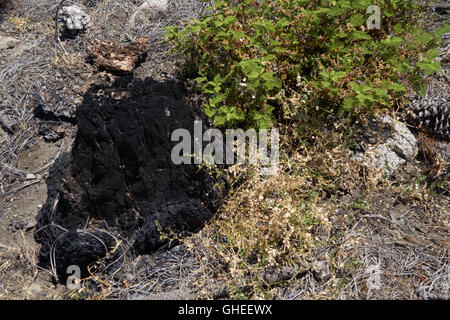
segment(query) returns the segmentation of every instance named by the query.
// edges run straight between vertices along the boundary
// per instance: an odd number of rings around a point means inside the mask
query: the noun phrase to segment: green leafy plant
[[[210,12],[181,30],[176,27],[168,27],[167,39],[175,48],[187,57],[186,71],[196,77],[200,90],[210,96],[205,108],[206,114],[214,120],[216,126],[234,126],[244,124],[260,127],[267,127],[283,117],[295,117],[288,105],[301,102],[301,110],[315,117],[332,112],[337,112],[342,115],[365,113],[390,106],[411,87],[418,91],[423,89],[423,74],[431,74],[440,68],[435,58],[438,53],[435,48],[442,34],[450,29],[448,25],[433,33],[425,33],[418,22],[424,9],[414,1],[384,0],[329,0],[315,1],[305,0],[223,1],[217,0]],[[365,12],[370,5],[378,5],[382,15],[381,29],[368,30],[365,24],[370,15]]]
[[[362,199],[358,198],[352,203],[351,207],[354,209],[358,209],[363,210],[367,208],[368,206],[368,204]]]

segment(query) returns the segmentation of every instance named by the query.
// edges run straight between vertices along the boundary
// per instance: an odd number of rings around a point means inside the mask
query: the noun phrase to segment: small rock
[[[386,174],[391,175],[402,165],[411,160],[417,155],[418,148],[416,139],[407,126],[400,122],[395,121],[388,116],[383,116],[373,122],[360,140],[364,145],[354,152],[352,159],[357,161],[362,162],[379,169],[384,169]]]
[[[140,13],[144,11],[148,11],[154,14],[160,12],[164,12],[168,10],[168,0],[146,0],[135,12],[131,17],[129,21],[129,25],[134,25],[136,20],[136,18]]]
[[[62,8],[58,11],[59,19],[63,24],[64,31],[73,34],[77,34],[81,32],[85,32],[90,26],[90,18],[87,14],[82,11],[80,7],[76,5],[68,6]]]
[[[26,174],[26,180],[35,180],[37,178],[36,175],[35,175],[31,173],[27,173],[29,174]]]
[[[22,41],[8,36],[4,36],[0,35],[0,50],[10,49],[14,48],[17,44],[22,43],[23,43]]]
[[[168,9],[168,0],[147,0],[146,3],[148,4],[148,8],[150,8],[154,10],[164,11]]]
[[[330,265],[329,261],[326,255],[321,255],[323,256],[316,260],[312,263],[312,269],[314,273],[315,276],[320,280],[326,280],[331,276]]]
[[[23,221],[19,221],[12,219],[9,223],[8,227],[8,231],[12,232],[16,232],[17,231],[22,230],[27,232],[31,230],[34,226],[32,223]]]
[[[33,285],[32,283],[28,289],[27,297],[30,299],[34,299],[38,298],[40,294],[41,294],[43,290],[41,286],[37,284],[33,283]]]
[[[41,123],[38,129],[38,134],[43,137],[46,142],[55,142],[61,139],[65,136],[65,132],[68,128],[68,124],[56,121],[46,121],[42,123]]]

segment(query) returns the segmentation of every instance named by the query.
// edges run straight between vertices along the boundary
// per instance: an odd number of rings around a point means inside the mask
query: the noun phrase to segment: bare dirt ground
[[[47,171],[35,175],[35,179],[23,181],[23,186],[30,185],[16,192],[11,193],[0,200],[0,211],[2,215],[0,226],[2,231],[0,235],[1,267],[0,279],[1,285],[1,298],[36,299],[42,299],[51,298],[51,291],[56,291],[46,272],[40,273],[35,266],[35,255],[39,248],[33,238],[32,228],[35,223],[35,214],[46,201],[47,191],[45,180]],[[59,152],[60,148],[55,144],[46,143],[41,140],[29,150],[23,151],[18,160],[18,170],[24,170],[33,171],[41,168],[43,164],[50,163]]]
[[[93,27],[87,34],[62,42],[63,47],[55,40],[54,14],[60,0],[19,0],[7,2],[0,15],[0,299],[57,299],[86,297],[86,292],[69,291],[65,286],[52,282],[49,272],[36,266],[36,256],[39,246],[33,238],[36,213],[47,199],[46,177],[50,166],[58,155],[70,149],[77,126],[72,120],[77,103],[90,86],[101,83],[112,83],[117,76],[97,69],[86,60],[86,47],[94,39],[121,41],[135,41],[142,37],[150,37],[150,49],[146,61],[137,68],[134,77],[142,79],[150,76],[157,80],[177,77],[177,56],[167,54],[167,46],[160,44],[163,26],[181,22],[196,15],[202,6],[195,1],[173,2],[171,14],[160,13],[138,16],[134,25],[128,23],[139,6],[137,1],[102,0],[82,1],[93,22]],[[268,272],[265,287],[270,298],[288,299],[450,299],[450,218],[449,213],[450,201],[448,189],[437,186],[422,175],[427,160],[417,158],[390,179],[376,178],[376,187],[369,187],[363,180],[370,177],[349,178],[339,199],[323,198],[318,206],[328,209],[331,228],[320,246],[304,257],[302,266]],[[217,230],[214,221],[201,232],[169,252],[140,257],[132,261],[102,287],[102,292],[87,295],[96,298],[133,299],[192,298],[264,298],[264,295],[247,295],[248,286],[234,287],[233,273],[210,246],[210,241]],[[62,116],[35,114],[37,95],[48,105],[69,104],[68,113]],[[430,88],[448,88],[449,64]],[[50,132],[63,132],[64,136],[56,141],[47,141],[39,131],[50,126]],[[445,159],[449,161],[449,142],[439,142]],[[448,47],[442,57],[448,62]],[[375,281],[375,286],[368,286],[369,281]]]

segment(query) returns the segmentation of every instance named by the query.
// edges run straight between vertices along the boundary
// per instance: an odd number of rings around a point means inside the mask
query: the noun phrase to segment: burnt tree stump
[[[48,200],[38,214],[35,238],[41,245],[40,259],[43,265],[51,265],[62,280],[69,265],[78,265],[84,270],[91,263],[104,256],[115,244],[115,235],[129,240],[136,254],[150,253],[167,244],[160,236],[161,231],[186,235],[200,230],[216,210],[218,195],[208,174],[194,165],[174,165],[171,160],[171,151],[176,142],[171,142],[171,133],[180,127],[193,132],[195,119],[202,116],[197,106],[186,97],[182,87],[174,82],[158,83],[148,79],[144,81],[137,80],[116,85],[112,88],[94,87],[90,89],[76,112],[78,131],[71,153],[63,154],[51,169],[48,180]]]

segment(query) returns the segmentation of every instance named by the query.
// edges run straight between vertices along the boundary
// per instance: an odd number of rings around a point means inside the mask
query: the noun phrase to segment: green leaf
[[[281,80],[274,76],[273,72],[264,72],[261,76],[261,78],[265,81],[265,85],[266,87],[269,91],[276,88],[279,89],[280,89],[282,84]]]
[[[425,57],[426,59],[431,60],[435,59],[439,54],[439,50],[435,49],[430,49],[430,50],[426,52]]]
[[[259,73],[259,67],[258,63],[254,60],[244,60],[239,63],[244,74],[250,79],[255,79],[258,77]]]
[[[340,111],[341,115],[346,112],[351,111],[357,104],[357,100],[354,98],[356,97],[349,97],[345,99],[344,100],[340,109]]]
[[[238,19],[234,16],[227,16],[224,20],[224,24],[229,25],[235,23],[237,20]]]
[[[198,77],[194,80],[196,80],[197,84],[200,84],[207,80],[207,78],[205,77]]]
[[[349,22],[355,27],[356,27],[360,26],[366,22],[366,21],[365,17],[361,14],[356,14],[351,16]]]
[[[214,124],[219,127],[224,125],[226,121],[226,116],[222,116],[216,115],[214,118]]]
[[[370,35],[363,31],[356,30],[351,33],[350,38],[353,40],[370,40],[372,39]]]
[[[405,92],[406,90],[406,89],[405,85],[398,83],[392,83],[389,88],[395,92]]]
[[[397,48],[403,43],[403,39],[399,37],[394,37],[388,36],[386,39],[382,40],[382,43],[388,47]]]
[[[276,28],[272,21],[268,20],[263,20],[262,24],[265,28],[266,30],[270,32],[275,33],[276,29]]]
[[[387,96],[387,90],[382,88],[375,88],[374,90],[377,96],[381,98],[386,98]]]
[[[290,25],[290,24],[289,20],[285,17],[281,18],[281,19],[277,21],[276,26],[278,29],[283,28],[284,28]]]
[[[220,74],[216,74],[213,81],[217,84],[221,84],[223,81],[223,79],[222,79]]]
[[[361,87],[358,83],[354,82],[350,82],[349,85],[353,91],[357,93],[362,92]]]
[[[215,114],[216,112],[211,106],[207,105],[204,109],[206,115],[210,118],[212,118]]]
[[[329,88],[331,87],[331,83],[328,81],[322,81],[321,84],[324,88]]]
[[[331,81],[332,79],[335,82],[337,82],[340,81],[338,80],[347,76],[347,73],[345,72],[339,71],[341,72],[337,72],[333,70],[332,70],[330,74]]]
[[[416,66],[427,75],[432,75],[436,72],[441,70],[440,63],[437,61],[433,61],[435,62],[426,63],[428,62],[420,62],[416,63]]]

